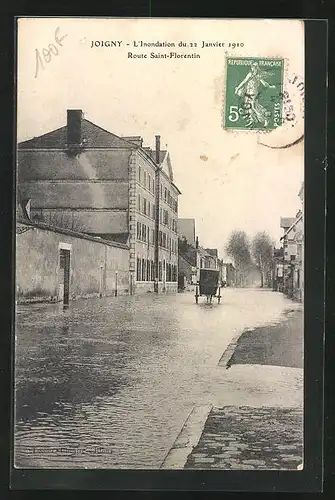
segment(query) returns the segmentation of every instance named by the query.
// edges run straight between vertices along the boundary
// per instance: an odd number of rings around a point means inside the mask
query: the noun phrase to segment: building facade
[[[302,183],[298,196],[300,197],[301,203],[301,208],[297,213],[295,218],[281,218],[281,226],[284,230],[284,234],[281,239],[283,243],[283,264],[282,268],[283,278],[283,291],[291,297],[300,301],[304,301],[304,217],[303,213],[304,207],[304,183]],[[284,227],[283,220],[286,220],[291,223],[289,227]]]
[[[29,207],[32,221],[41,222],[129,246],[128,278],[130,294],[141,291],[158,291],[177,291],[178,248],[177,237],[178,199],[180,192],[174,182],[169,152],[160,150],[159,136],[156,137],[156,150],[143,146],[143,139],[137,136],[120,137],[85,119],[81,110],[68,110],[66,126],[43,135],[20,143],[18,147],[18,182],[25,205]]]

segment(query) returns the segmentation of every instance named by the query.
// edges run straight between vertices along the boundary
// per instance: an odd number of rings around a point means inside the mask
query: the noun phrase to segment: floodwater
[[[253,289],[224,289],[221,305],[215,301],[210,305],[202,298],[195,304],[193,293],[170,295],[150,294],[74,301],[66,312],[58,305],[40,305],[18,306],[16,322],[15,373],[16,400],[15,449],[15,466],[27,468],[159,468],[194,406],[210,403],[231,404],[243,396],[238,380],[243,380],[243,374],[232,378],[233,368],[229,370],[218,366],[220,358],[231,341],[244,329],[280,322],[283,311],[295,305],[280,293]],[[249,394],[255,401],[262,405],[261,388],[258,394]],[[300,382],[300,378],[294,376],[287,391]],[[284,373],[283,381],[288,380]]]

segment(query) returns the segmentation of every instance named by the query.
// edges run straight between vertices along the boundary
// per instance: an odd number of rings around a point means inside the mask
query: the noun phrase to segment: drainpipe
[[[99,295],[100,299],[103,295],[103,277],[104,267],[101,263],[100,268],[100,280]]]
[[[118,292],[118,272],[116,269],[115,274],[115,296],[117,296]]]
[[[159,219],[160,209],[160,169],[159,165],[160,153],[160,137],[158,134],[156,137],[156,161],[155,184],[155,198],[156,198],[155,202],[156,206],[155,221],[155,273],[154,292],[158,294],[159,284],[159,231],[160,223]]]

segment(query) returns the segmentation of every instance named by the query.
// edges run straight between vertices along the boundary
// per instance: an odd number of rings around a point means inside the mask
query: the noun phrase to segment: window
[[[158,275],[158,280],[161,281],[162,281],[162,263],[160,260],[159,264]]]
[[[141,198],[140,194],[138,194],[137,201],[137,210],[140,211],[141,209]]]
[[[163,196],[163,186],[161,182],[160,187],[160,197],[162,200]]]
[[[151,190],[151,177],[149,173],[148,175],[148,188],[150,192]]]
[[[147,187],[147,173],[148,172],[144,171],[143,178],[143,183],[144,187]]]
[[[147,214],[150,218],[151,214],[151,205],[149,200],[148,199],[147,206]]]
[[[166,233],[163,233],[162,235],[163,237],[162,245],[165,249],[167,246],[166,237]]]
[[[155,221],[156,216],[155,211],[156,213],[156,207],[153,203],[152,208],[152,219],[154,219]]]
[[[138,181],[140,184],[141,180],[141,168],[139,165],[138,172]]]
[[[146,273],[146,263],[145,259],[142,259],[142,281],[145,281]]]
[[[169,220],[168,211],[166,210],[164,210],[164,224],[167,225],[168,225]]]
[[[159,246],[162,246],[162,231],[159,231]]]
[[[136,277],[137,281],[141,281],[141,260],[138,256],[137,260],[136,275]]]
[[[151,280],[154,281],[155,279],[155,267],[153,259],[151,262]]]
[[[139,222],[137,222],[137,239],[141,239],[141,223]]]
[[[150,262],[148,259],[146,262],[146,281],[150,281]]]
[[[164,191],[164,201],[167,202],[167,188],[165,188]]]
[[[155,181],[153,178],[152,183],[152,191],[154,194],[155,190]]]
[[[147,202],[146,198],[143,198],[143,213],[146,214],[147,212]]]

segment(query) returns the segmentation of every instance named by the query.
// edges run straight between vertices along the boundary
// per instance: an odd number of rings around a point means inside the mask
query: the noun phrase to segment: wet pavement
[[[171,448],[187,417],[195,406],[210,404],[218,406],[234,405],[249,398],[256,405],[267,404],[273,395],[273,383],[277,383],[281,399],[276,396],[276,404],[290,405],[292,397],[298,405],[302,398],[300,370],[291,380],[283,371],[270,371],[265,381],[260,376],[258,389],[247,381],[251,379],[237,366],[227,370],[218,364],[227,346],[245,330],[280,323],[284,311],[292,307],[292,302],[281,294],[270,291],[226,289],[221,304],[207,304],[200,300],[197,306],[192,293],[172,295],[158,295],[150,294],[111,298],[80,300],[72,303],[69,310],[63,311],[59,304],[18,306],[16,325],[16,404],[15,459],[16,467],[81,468],[158,468]]]
[[[277,324],[264,326],[245,331],[237,340],[232,342],[219,362],[219,366],[223,366],[231,372],[225,379],[226,387],[230,380],[234,382],[239,381],[239,387],[243,398],[234,397],[235,405],[211,408],[202,427],[200,437],[190,451],[184,464],[185,469],[206,469],[210,468],[246,470],[296,470],[303,467],[303,313],[301,305],[295,303],[293,308],[284,311],[281,322]]]
[[[229,367],[235,364],[254,364],[291,367],[296,368],[303,368],[304,355],[303,346],[303,313],[302,308],[296,308],[285,311],[281,324],[277,325],[259,327],[252,330],[245,331],[238,340],[232,356],[228,361],[227,366]]]

